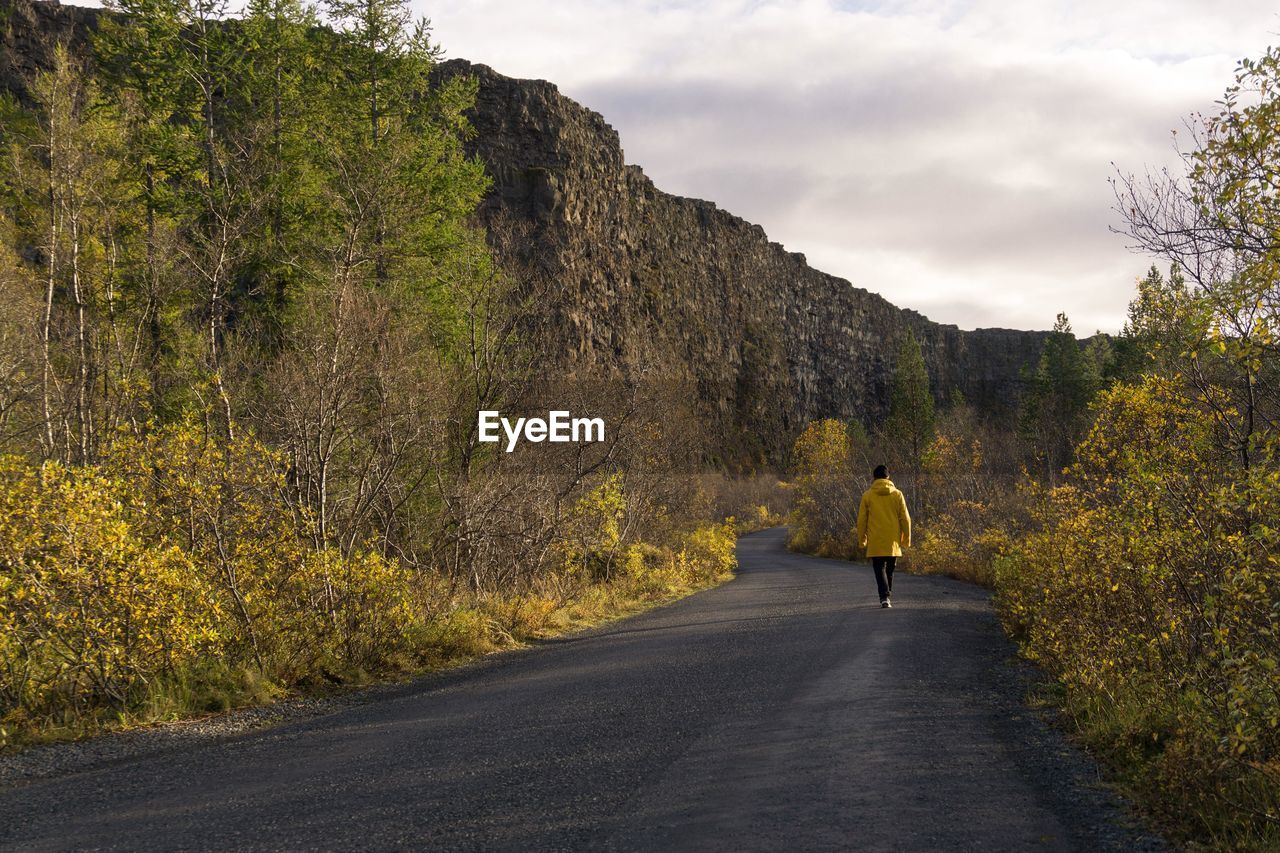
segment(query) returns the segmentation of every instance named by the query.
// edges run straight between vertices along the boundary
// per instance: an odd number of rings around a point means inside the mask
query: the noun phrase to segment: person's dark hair
[[[873,477],[876,479],[885,479],[888,475],[887,469],[885,465],[877,465],[873,472]]]

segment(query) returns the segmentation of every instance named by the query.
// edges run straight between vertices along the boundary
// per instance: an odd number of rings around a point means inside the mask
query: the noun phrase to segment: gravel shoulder
[[[15,752],[0,754],[0,791],[37,781],[86,771],[169,751],[195,748],[212,740],[243,734],[271,726],[330,713],[368,701],[372,701],[388,688],[380,686],[341,696],[289,698],[267,705],[238,709],[199,718],[156,724],[122,731],[105,733],[77,741],[55,742],[34,745]]]
[[[1034,672],[1016,661],[984,591],[946,578],[898,576],[893,610],[880,610],[868,567],[787,553],[779,529],[741,539],[739,578],[646,614],[423,678],[328,700],[308,700],[73,744],[51,745],[0,760],[0,847],[30,849],[254,849],[432,847],[496,850],[565,849],[1162,850],[1163,842],[1134,823],[1122,802],[1100,785],[1096,765],[1022,702]]]

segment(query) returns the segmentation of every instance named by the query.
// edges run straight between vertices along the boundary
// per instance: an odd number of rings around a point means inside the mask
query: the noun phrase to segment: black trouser
[[[888,556],[884,557],[872,557],[871,561],[877,584],[880,600],[883,601],[889,598],[892,592],[892,583],[896,557]]]

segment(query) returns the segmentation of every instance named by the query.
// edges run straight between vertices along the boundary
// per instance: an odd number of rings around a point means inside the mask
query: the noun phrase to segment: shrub
[[[65,723],[99,707],[121,709],[137,699],[152,680],[172,674],[209,651],[219,640],[217,607],[210,605],[209,591],[187,554],[172,545],[144,542],[121,506],[122,483],[93,468],[69,469],[52,462],[36,467],[14,457],[0,458],[0,668],[0,717],[41,716]]]
[[[306,672],[321,667],[367,671],[383,668],[399,656],[412,654],[420,610],[415,607],[411,574],[400,563],[366,551],[346,558],[334,548],[306,553],[297,579],[301,599],[293,603],[295,618],[309,622],[297,635],[310,642],[311,658],[301,671]]]
[[[853,531],[860,492],[856,489],[852,466],[853,442],[847,425],[839,420],[828,419],[810,423],[796,441],[793,450],[794,500],[789,522],[788,548],[830,557],[853,557],[856,551]]]
[[[994,586],[993,561],[1010,548],[1012,543],[1009,527],[1017,517],[1009,506],[1018,502],[1010,495],[1001,495],[999,507],[994,503],[961,500],[947,507],[945,512],[931,519],[927,527],[920,533],[915,547],[909,554],[909,567],[914,573],[944,575],[988,587]]]
[[[283,458],[243,430],[233,438],[213,438],[200,421],[189,418],[136,435],[115,437],[98,466],[35,465],[14,456],[0,459],[0,739],[65,725],[90,729],[111,715],[122,721],[156,715],[168,716],[268,699],[295,685],[360,680],[367,674],[444,663],[716,582],[733,573],[736,535],[731,523],[675,524],[668,515],[643,538],[644,513],[655,506],[628,493],[622,473],[606,473],[571,496],[568,517],[543,544],[553,568],[488,591],[460,585],[450,574],[406,565],[371,549],[328,543],[307,511],[292,502]]]
[[[204,682],[217,692],[235,681],[289,684],[406,665],[423,643],[423,615],[429,607],[409,571],[396,561],[367,550],[346,554],[319,541],[305,514],[296,512],[285,498],[281,460],[249,435],[225,442],[211,441],[193,420],[156,430],[143,439],[118,439],[99,467],[36,466],[14,457],[0,459],[0,713],[18,729],[73,723],[104,709],[121,714],[182,695],[206,703]],[[254,695],[273,692],[253,686]]]
[[[716,524],[702,523],[684,536],[677,553],[677,559],[688,583],[698,585],[726,578],[731,575],[736,567],[736,533],[733,525],[729,523]]]
[[[570,514],[569,530],[560,543],[565,565],[569,573],[587,582],[611,580],[624,536],[623,524],[627,508],[627,497],[624,491],[622,475],[614,473],[608,476],[575,503]]]
[[[224,655],[253,661],[260,669],[291,668],[295,659],[312,654],[312,645],[297,611],[307,606],[309,591],[299,572],[304,567],[306,526],[285,499],[282,460],[250,436],[243,435],[232,441],[215,441],[194,418],[155,430],[142,439],[120,438],[104,457],[104,467],[131,488],[121,495],[138,531],[149,541],[183,550],[211,592],[211,605],[218,615]]]
[[[1150,377],[1134,385],[1119,385],[1099,397],[1096,424],[1080,446],[1067,485],[1034,494],[1039,530],[1024,537],[996,566],[997,601],[1006,624],[1028,653],[1065,687],[1067,704],[1092,742],[1119,756],[1138,786],[1156,793],[1150,800],[1170,818],[1228,846],[1277,840],[1270,816],[1280,811],[1280,673],[1277,666],[1277,618],[1280,614],[1280,533],[1271,525],[1280,515],[1280,466],[1274,447],[1264,450],[1257,465],[1240,473],[1221,457],[1211,424],[1173,382]]]
[[[737,519],[736,530],[741,535],[785,523],[791,507],[791,485],[766,472],[737,477],[718,472],[708,472],[699,478],[698,496],[694,499],[690,514],[711,521],[722,521],[729,518]]]

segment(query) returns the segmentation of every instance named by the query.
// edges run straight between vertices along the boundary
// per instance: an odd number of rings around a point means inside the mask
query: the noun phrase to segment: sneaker
[[[891,608],[891,602],[887,599],[881,601],[881,608]]]

